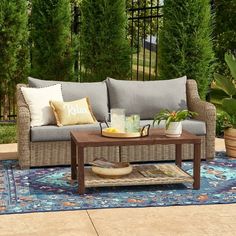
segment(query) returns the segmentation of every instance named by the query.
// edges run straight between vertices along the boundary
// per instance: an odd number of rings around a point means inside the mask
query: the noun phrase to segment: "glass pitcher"
[[[114,128],[118,129],[121,132],[125,132],[125,109],[115,108],[116,109],[111,109],[111,127]]]

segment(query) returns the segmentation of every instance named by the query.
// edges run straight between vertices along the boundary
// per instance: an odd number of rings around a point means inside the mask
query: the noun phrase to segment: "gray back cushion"
[[[186,76],[180,78],[169,80],[145,81],[129,81],[117,80],[109,78],[106,80],[108,87],[109,96],[110,108],[124,108],[126,111],[126,115],[135,114],[140,114],[141,119],[153,119],[154,115],[162,109],[166,109],[173,110],[183,109],[187,108],[186,95]]]
[[[108,104],[107,87],[105,81],[101,82],[85,83],[70,82],[54,81],[41,80],[29,77],[28,80],[30,88],[31,87],[35,87],[37,88],[49,86],[56,84],[62,84],[62,93],[64,101],[72,101],[87,97],[89,98],[92,108],[94,114],[97,120],[101,121],[105,119],[108,119]]]

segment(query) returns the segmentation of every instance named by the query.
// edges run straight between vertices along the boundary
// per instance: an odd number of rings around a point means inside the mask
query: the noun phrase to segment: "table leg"
[[[77,170],[76,155],[77,155],[76,152],[77,146],[74,141],[75,140],[71,139],[71,178],[72,180],[76,180],[77,176]]]
[[[176,148],[175,153],[175,163],[177,166],[181,168],[182,160],[182,145],[180,144],[176,144],[175,147]]]
[[[85,187],[84,170],[84,148],[82,147],[78,147],[78,156],[77,154],[78,162],[78,190],[79,194],[84,194],[85,192]]]
[[[200,189],[200,171],[201,155],[200,157],[201,153],[201,144],[199,143],[195,144],[194,145],[194,153],[193,170],[193,177],[194,179],[193,188],[197,190]]]

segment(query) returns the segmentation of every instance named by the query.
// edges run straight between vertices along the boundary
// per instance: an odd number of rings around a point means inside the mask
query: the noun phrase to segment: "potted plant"
[[[236,59],[234,55],[230,53],[225,53],[225,60],[228,66],[231,73],[231,77],[227,77],[216,73],[214,75],[214,81],[212,85],[211,102],[215,104],[218,110],[226,112],[228,116],[225,116],[224,125],[224,134],[226,150],[227,155],[231,157],[236,157]]]
[[[168,137],[179,137],[182,133],[182,125],[181,121],[182,121],[195,115],[197,115],[197,113],[196,112],[192,112],[188,110],[168,111],[170,110],[164,109],[166,110],[162,110],[154,116],[153,126],[157,121],[158,125],[159,125],[162,120],[165,121],[165,135]]]

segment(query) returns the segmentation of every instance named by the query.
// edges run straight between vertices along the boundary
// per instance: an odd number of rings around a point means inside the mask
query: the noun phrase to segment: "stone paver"
[[[64,212],[35,213],[23,214],[6,215],[0,216],[0,236],[27,236],[29,235],[40,236],[44,235],[47,236],[93,236],[97,235],[92,223],[86,211],[82,211]]]
[[[104,236],[108,236],[112,235],[119,236],[141,236],[145,235],[152,236],[170,236],[174,235],[181,236],[189,236],[210,235],[214,236],[229,235],[236,235],[236,223],[235,219],[236,215],[236,204],[229,205],[214,205],[192,206],[183,206],[161,207],[114,209],[92,210],[87,210],[99,235]]]
[[[17,159],[17,144],[15,143],[11,143],[13,144],[0,144],[0,160],[15,159]]]

